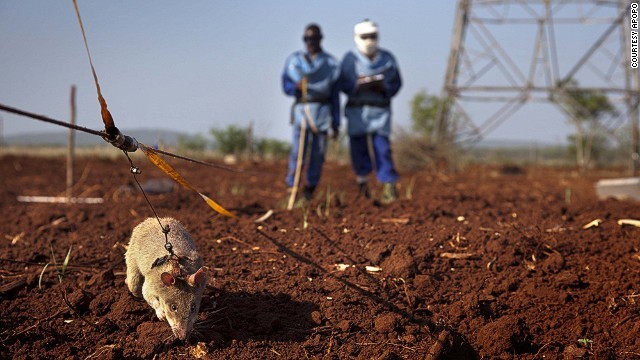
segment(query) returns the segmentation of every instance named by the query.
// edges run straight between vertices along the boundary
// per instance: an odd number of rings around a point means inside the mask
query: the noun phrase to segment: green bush
[[[225,129],[210,129],[211,133],[215,140],[215,148],[224,154],[239,154],[247,149],[248,141],[248,130],[234,125],[230,125]]]

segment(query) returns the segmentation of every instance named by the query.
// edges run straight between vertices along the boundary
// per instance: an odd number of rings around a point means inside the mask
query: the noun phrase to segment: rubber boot
[[[381,199],[381,203],[384,204],[389,204],[397,200],[398,196],[396,187],[395,183],[384,183],[383,186],[383,190]]]

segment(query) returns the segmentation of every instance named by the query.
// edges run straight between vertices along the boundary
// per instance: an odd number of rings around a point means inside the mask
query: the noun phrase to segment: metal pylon
[[[638,105],[640,94],[640,76],[638,70],[630,67],[630,4],[639,0],[458,0],[449,58],[442,95],[445,101],[438,118],[437,130],[434,134],[437,142],[453,142],[463,145],[472,145],[505,121],[526,104],[533,102],[545,102],[553,104],[562,111],[563,102],[558,100],[566,91],[578,88],[603,92],[619,110],[618,115],[604,120],[604,127],[612,132],[628,124],[633,134],[632,157],[638,159]],[[496,104],[490,116],[482,120],[476,119],[467,107],[475,102]],[[572,85],[568,80],[575,80],[578,85]],[[635,173],[635,160],[632,166]]]

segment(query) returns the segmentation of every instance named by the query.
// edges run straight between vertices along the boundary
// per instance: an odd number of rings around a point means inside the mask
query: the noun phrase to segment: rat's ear
[[[175,284],[175,280],[174,276],[167,272],[163,272],[161,275],[161,280],[165,287],[166,286],[171,286]]]
[[[193,274],[188,277],[187,282],[191,287],[197,287],[201,285],[206,279],[206,275],[205,268],[201,267],[197,272]]]

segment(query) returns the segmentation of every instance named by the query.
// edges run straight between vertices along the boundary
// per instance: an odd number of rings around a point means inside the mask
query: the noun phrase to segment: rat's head
[[[161,280],[164,286],[164,290],[159,298],[160,304],[167,320],[175,336],[179,339],[184,341],[188,340],[190,335],[199,310],[202,296],[206,282],[206,271],[201,267],[197,272],[188,276],[185,280],[177,279],[169,272],[163,272],[161,275]]]

